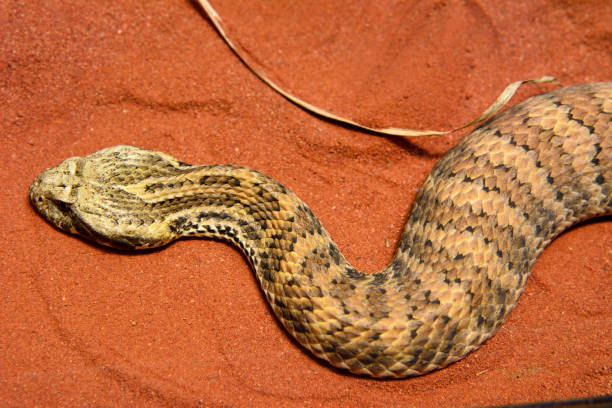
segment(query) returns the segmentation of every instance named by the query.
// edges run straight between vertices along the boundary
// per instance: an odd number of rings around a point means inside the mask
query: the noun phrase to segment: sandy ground
[[[388,263],[417,190],[433,165],[462,134],[416,139],[377,137],[322,121],[282,99],[251,74],[228,49],[193,3],[185,0],[136,2],[65,2],[54,0],[29,4],[9,0],[0,5],[0,180],[0,293],[0,406],[204,406],[349,407],[364,406],[448,407],[477,406],[600,395],[612,392],[612,219],[608,217],[575,227],[553,242],[538,260],[519,304],[498,334],[465,360],[428,376],[398,381],[377,381],[343,374],[314,359],[293,342],[272,315],[240,251],[221,242],[202,240],[181,241],[163,250],[133,255],[109,251],[55,230],[31,209],[26,189],[38,172],[69,157],[121,143],[162,150],[190,163],[233,163],[256,168],[282,181],[313,208],[350,262],[362,270],[374,272]],[[612,80],[612,3],[608,1],[453,1],[327,1],[273,2],[213,0],[233,39],[274,79],[308,101],[372,125],[448,129],[478,115],[510,81],[551,74],[566,84]],[[522,89],[514,102],[555,87],[540,84]]]

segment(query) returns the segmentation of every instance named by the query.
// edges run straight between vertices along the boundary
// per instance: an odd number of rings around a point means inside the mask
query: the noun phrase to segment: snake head
[[[129,146],[115,146],[98,151],[88,156],[68,158],[58,165],[48,169],[39,174],[30,186],[29,194],[31,202],[41,216],[58,228],[73,234],[79,235],[103,245],[119,248],[149,248],[164,245],[174,238],[171,231],[163,228],[137,210],[146,205],[138,193],[143,177],[144,169],[151,165],[168,162],[168,168],[175,166],[187,166],[166,155],[153,154],[153,152]]]
[[[72,157],[64,161],[58,165],[41,172],[32,183],[29,190],[30,201],[39,213],[52,224],[61,229],[76,234],[83,228],[75,219],[72,209],[77,200],[77,197],[83,165],[83,158],[79,157]]]

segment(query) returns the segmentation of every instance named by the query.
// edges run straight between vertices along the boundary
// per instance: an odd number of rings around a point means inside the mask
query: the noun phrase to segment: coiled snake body
[[[420,189],[392,262],[379,273],[367,274],[357,271],[344,258],[324,228],[305,203],[278,182],[254,170],[230,165],[191,166],[163,153],[126,146],[109,147],[85,157],[73,157],[41,173],[30,187],[30,199],[40,214],[60,228],[111,246],[142,248],[159,246],[183,236],[221,237],[237,244],[245,252],[279,321],[306,348],[335,366],[376,377],[402,377],[423,374],[457,361],[491,337],[515,305],[537,256],[553,238],[575,223],[590,217],[612,213],[612,82],[564,88],[529,99],[495,116],[464,137],[434,168]]]

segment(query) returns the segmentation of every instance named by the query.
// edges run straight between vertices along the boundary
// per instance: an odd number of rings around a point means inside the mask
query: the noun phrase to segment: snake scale
[[[30,186],[30,198],[37,211],[55,226],[106,245],[125,248],[149,248],[164,245],[182,236],[220,237],[238,245],[249,260],[271,307],[288,332],[313,354],[351,372],[376,377],[404,377],[423,374],[457,361],[491,337],[514,307],[538,255],[551,240],[573,224],[588,218],[612,213],[612,82],[566,87],[528,99],[491,118],[462,139],[436,164],[418,194],[391,263],[378,273],[363,273],[350,266],[313,212],[285,186],[258,171],[231,165],[188,165],[164,153],[127,146],[109,147],[85,157],[73,157],[41,173]]]

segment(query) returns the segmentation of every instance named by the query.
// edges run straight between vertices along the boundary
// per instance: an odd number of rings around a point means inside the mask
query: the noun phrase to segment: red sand
[[[282,99],[253,76],[228,49],[194,5],[184,1],[119,2],[99,1],[72,5],[57,0],[21,6],[15,1],[0,5],[0,157],[2,161],[0,289],[4,295],[0,309],[0,406],[351,406],[463,407],[591,396],[612,393],[612,223],[609,217],[574,228],[557,239],[540,258],[516,309],[497,335],[465,360],[428,376],[398,381],[378,381],[345,375],[314,359],[292,341],[271,314],[245,260],[238,251],[221,242],[202,240],[181,241],[163,250],[134,255],[111,252],[55,230],[34,213],[27,200],[27,187],[38,172],[67,158],[121,143],[162,150],[190,163],[233,163],[257,168],[285,183],[314,209],[351,263],[367,272],[381,269],[389,260],[417,190],[434,163],[461,135],[406,140],[373,136],[322,121]],[[233,39],[274,79],[308,101],[372,125],[448,129],[478,115],[510,81],[551,74],[566,84],[612,80],[612,3],[608,1],[442,1],[270,2],[213,0]],[[554,88],[550,84],[523,88],[514,101]]]

